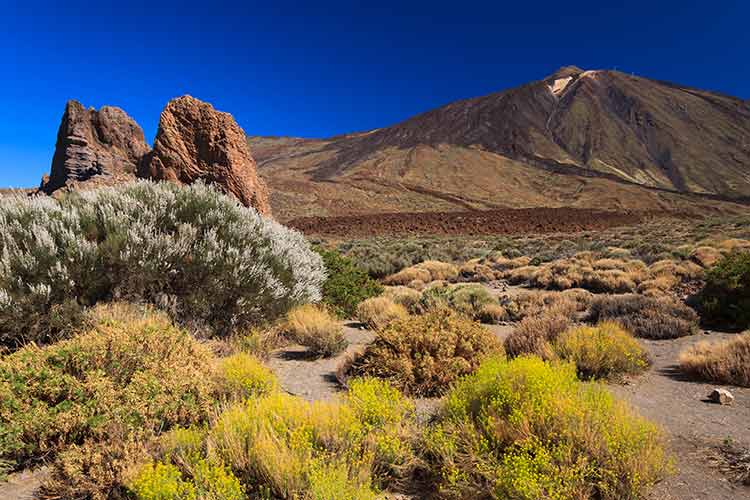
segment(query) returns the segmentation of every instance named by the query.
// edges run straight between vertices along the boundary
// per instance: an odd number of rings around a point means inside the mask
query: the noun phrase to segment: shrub
[[[362,356],[353,362],[351,370],[354,375],[372,376],[386,379],[396,387],[409,394],[423,396],[433,396],[442,393],[458,378],[472,372],[487,355],[503,351],[502,347],[492,333],[478,324],[451,310],[443,308],[431,310],[421,316],[411,317],[391,323],[388,327],[377,332],[376,339],[367,347]]]
[[[374,280],[363,270],[356,266],[352,260],[343,256],[336,251],[320,248],[315,249],[321,256],[326,267],[328,276],[322,288],[324,302],[340,317],[350,318],[355,314],[357,305],[364,300],[381,294],[383,290],[382,286]]]
[[[298,343],[308,348],[311,354],[324,357],[336,355],[346,348],[347,342],[344,336],[342,322],[320,307],[312,304],[307,304],[297,307],[288,313],[284,328],[285,332]]]
[[[661,431],[616,399],[600,384],[579,382],[573,364],[552,365],[535,357],[521,357],[514,360],[490,359],[483,363],[476,373],[460,381],[446,397],[445,407],[439,421],[427,431],[424,441],[426,455],[434,470],[438,496],[445,498],[537,499],[542,498],[598,498],[606,500],[642,498],[651,485],[665,476],[669,468],[663,446],[665,441]]]
[[[239,480],[224,466],[212,464],[204,460],[199,460],[192,469],[193,473],[192,478],[184,478],[180,469],[171,463],[151,462],[142,465],[134,476],[127,484],[128,488],[135,498],[139,500],[200,500],[204,499],[221,500],[242,500],[246,498]]]
[[[700,302],[704,319],[709,323],[724,326],[735,329],[742,329],[750,327],[750,252],[735,252],[724,257],[708,270],[706,277],[706,284],[700,295]]]
[[[68,454],[69,471],[111,466],[101,461],[108,443],[112,445],[106,453],[113,453],[115,469],[103,475],[103,481],[115,481],[123,464],[122,456],[132,456],[127,445],[147,442],[151,436],[177,425],[187,425],[206,420],[212,410],[217,392],[214,359],[210,352],[186,332],[174,327],[166,316],[122,305],[101,305],[91,313],[94,326],[79,336],[45,347],[30,345],[0,360],[0,458],[21,463],[54,455],[72,444],[85,443],[81,448],[72,447]]]
[[[372,329],[377,330],[385,327],[394,321],[408,317],[408,312],[404,306],[397,304],[390,299],[385,297],[375,297],[366,300],[359,304],[357,311],[357,317],[360,322]]]
[[[412,406],[398,392],[379,381],[352,381],[349,394],[340,402],[307,402],[299,398],[280,393],[274,393],[262,398],[251,398],[246,403],[234,405],[223,412],[210,430],[207,448],[215,459],[231,465],[233,472],[246,487],[248,496],[253,498],[372,499],[376,498],[375,485],[396,471],[404,471],[413,460],[413,451],[406,433]]]
[[[458,277],[459,271],[458,267],[452,264],[433,260],[428,260],[402,270],[392,275],[385,278],[384,282],[388,285],[409,285],[415,281],[420,281],[424,283],[428,283],[432,281],[449,281],[454,280]]]
[[[275,390],[278,384],[277,380],[273,373],[253,356],[241,352],[225,358],[220,361],[219,366],[222,384],[230,395],[243,398],[270,393]]]
[[[423,294],[417,290],[403,286],[389,286],[391,287],[386,287],[382,295],[390,299],[394,302],[403,306],[411,313],[416,313],[419,309],[419,305]]]
[[[199,183],[184,187],[173,184],[142,181],[114,187],[66,194],[62,199],[5,197],[0,200],[0,344],[15,348],[26,342],[47,342],[59,336],[59,316],[75,315],[75,309],[115,298],[151,303],[170,312],[174,320],[211,329],[215,334],[224,335],[235,329],[280,316],[295,305],[319,299],[325,272],[320,258],[312,251],[302,235],[258,214],[211,187]]]
[[[669,298],[647,297],[635,294],[600,296],[595,298],[592,302],[589,314],[589,320],[593,323],[606,320],[616,321],[637,337],[652,339],[670,339],[695,334],[698,329],[698,316],[692,309],[681,303]]]
[[[618,324],[613,322],[602,322],[595,326],[583,326],[570,329],[558,337],[554,347],[556,352],[561,358],[575,363],[579,375],[583,378],[610,378],[626,374],[639,374],[648,367],[648,358],[644,350],[632,336]]]
[[[498,304],[483,304],[480,308],[476,316],[477,320],[481,321],[482,323],[495,324],[508,319],[508,314],[505,308]]]
[[[526,354],[534,354],[545,360],[551,360],[557,358],[552,345],[562,333],[568,330],[574,323],[568,310],[564,309],[565,305],[558,307],[553,307],[538,315],[528,316],[524,318],[504,341],[504,348],[509,357],[514,357]]]
[[[714,343],[700,342],[688,348],[680,354],[679,361],[681,370],[692,376],[715,383],[750,387],[750,331],[726,341]]]
[[[485,306],[498,304],[497,300],[483,285],[462,285],[451,289],[449,300],[451,307],[468,316],[475,319],[479,319]]]

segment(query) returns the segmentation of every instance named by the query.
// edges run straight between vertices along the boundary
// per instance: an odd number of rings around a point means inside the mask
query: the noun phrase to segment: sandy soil
[[[713,463],[719,456],[717,449],[726,439],[730,439],[738,446],[745,449],[750,448],[750,389],[726,386],[736,398],[732,406],[722,406],[708,402],[707,397],[715,385],[688,380],[681,375],[676,366],[679,353],[688,346],[702,340],[717,341],[732,335],[712,332],[668,341],[641,341],[650,353],[653,365],[647,373],[625,385],[612,386],[613,392],[626,399],[645,416],[662,425],[670,436],[671,447],[676,457],[678,473],[653,489],[652,498],[656,500],[750,499],[750,487],[733,484]]]
[[[47,468],[43,467],[35,470],[28,470],[10,475],[9,480],[4,483],[0,483],[0,499],[5,500],[32,500],[37,498],[36,493],[47,476],[49,472]]]

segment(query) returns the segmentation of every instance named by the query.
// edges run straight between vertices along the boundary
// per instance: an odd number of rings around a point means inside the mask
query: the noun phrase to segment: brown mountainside
[[[568,66],[545,79],[491,95],[456,102],[386,128],[322,140],[286,138],[249,138],[259,169],[270,185],[274,212],[283,219],[306,215],[341,215],[353,213],[480,209],[509,207],[560,206],[615,209],[698,210],[717,205],[708,195],[726,199],[750,197],[750,104],[739,99],[612,71],[585,71]]]

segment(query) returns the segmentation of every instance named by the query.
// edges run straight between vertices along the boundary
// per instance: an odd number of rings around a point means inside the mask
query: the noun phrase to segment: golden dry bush
[[[310,303],[290,310],[284,323],[284,332],[295,341],[308,348],[311,354],[324,357],[332,356],[344,350],[348,344],[343,335],[343,323],[322,307]]]
[[[430,277],[429,281],[442,280],[449,281],[454,280],[458,277],[459,270],[456,265],[434,260],[428,260],[416,265],[417,268],[426,270],[430,273]]]
[[[368,346],[360,357],[352,362],[349,375],[358,376],[370,376],[385,379],[405,393],[415,396],[435,396],[442,393],[459,378],[472,372],[487,355],[502,353],[502,346],[492,333],[479,324],[448,308],[434,308],[419,316],[414,316],[394,322],[384,329],[379,331],[373,343]]]
[[[407,286],[414,281],[420,281],[423,283],[427,283],[431,281],[431,275],[429,271],[415,266],[411,266],[401,270],[396,273],[386,277],[383,281],[386,285],[403,285]]]
[[[508,314],[505,308],[499,304],[493,303],[485,304],[480,307],[476,318],[483,323],[494,324],[508,320]]]
[[[683,351],[680,355],[679,360],[681,370],[687,374],[708,381],[721,384],[728,384],[746,387],[750,387],[750,331],[727,340],[713,343],[705,342],[699,342]]]
[[[405,307],[409,312],[414,313],[418,309],[419,303],[422,297],[422,293],[418,290],[403,286],[390,286],[385,288],[382,296],[390,299],[396,303]]]
[[[721,251],[711,246],[699,246],[692,251],[689,258],[705,269],[706,268],[711,267],[721,259],[722,255]]]
[[[407,309],[402,305],[395,302],[389,298],[381,296],[368,299],[360,303],[357,308],[357,316],[358,320],[369,328],[374,330],[378,330],[384,328],[394,321],[405,318],[409,316]]]

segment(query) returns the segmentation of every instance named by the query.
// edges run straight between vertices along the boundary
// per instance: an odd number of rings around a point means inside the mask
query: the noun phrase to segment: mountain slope
[[[585,71],[568,66],[545,79],[492,95],[459,101],[386,128],[322,140],[282,138],[249,138],[261,174],[270,183],[275,213],[282,217],[416,210],[454,210],[474,208],[549,206],[572,206],[602,208],[684,209],[712,204],[692,192],[729,198],[750,196],[750,105],[739,99],[610,71]]]

